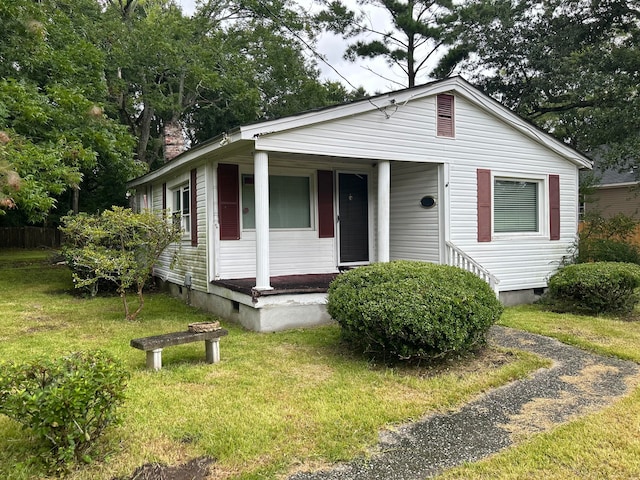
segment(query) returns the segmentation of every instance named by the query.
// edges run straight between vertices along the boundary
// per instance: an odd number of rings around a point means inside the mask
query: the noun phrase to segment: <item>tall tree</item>
[[[400,68],[406,79],[399,81],[388,77],[379,72],[371,72],[401,86],[413,87],[421,73],[427,75],[435,63],[435,58],[444,49],[446,28],[453,5],[452,0],[366,0],[359,2],[360,9],[356,11],[351,10],[340,0],[325,0],[325,10],[317,16],[318,21],[327,28],[347,38],[356,39],[346,50],[345,58],[354,61],[359,58],[370,58],[383,57],[390,66]],[[388,14],[390,21],[390,28],[382,30],[372,24],[367,11],[372,7],[383,9]]]
[[[114,33],[107,47],[110,68],[107,73],[114,110],[138,139],[137,158],[153,168],[162,162],[162,133],[170,124],[181,128],[192,143],[201,141],[240,124],[324,105],[333,100],[336,89],[319,81],[319,72],[303,53],[302,39],[313,37],[307,17],[297,4],[288,0],[269,0],[217,1],[201,2],[193,17],[188,17],[170,0],[150,0],[137,4],[109,0],[108,14],[119,21],[113,23]]]
[[[0,161],[21,178],[10,181],[16,186],[11,194],[14,210],[14,221],[44,222],[56,207],[65,212],[73,204],[60,205],[61,195],[70,190],[80,194],[80,199],[96,198],[85,190],[89,177],[97,184],[102,183],[101,174],[104,169],[114,169],[119,172],[121,189],[112,186],[104,203],[116,200],[123,201],[126,176],[137,171],[130,152],[131,138],[123,127],[103,114],[102,107],[107,92],[104,77],[104,56],[94,42],[92,36],[101,13],[98,4],[92,0],[57,0],[43,3],[24,0],[1,0],[0,5],[0,58],[0,127],[3,139],[0,143]],[[111,196],[116,192],[120,194],[118,199]]]
[[[463,4],[459,11],[459,21],[455,45],[444,58],[437,72],[442,76],[456,70],[468,76],[483,89],[519,113],[580,150],[603,154],[609,164],[623,167],[637,163],[640,144],[640,98],[638,90],[640,83],[640,8],[637,3],[620,0],[583,2],[578,0],[513,1],[509,0],[477,0]]]

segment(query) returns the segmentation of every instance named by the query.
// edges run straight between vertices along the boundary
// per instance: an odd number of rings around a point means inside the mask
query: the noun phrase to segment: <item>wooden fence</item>
[[[45,247],[50,248],[58,248],[61,244],[61,232],[55,228],[31,227],[4,227],[0,229],[0,248],[21,248],[28,249]]]

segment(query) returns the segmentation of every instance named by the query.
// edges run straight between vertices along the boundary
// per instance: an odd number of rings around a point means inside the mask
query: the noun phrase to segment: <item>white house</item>
[[[159,211],[180,212],[184,231],[180,262],[171,269],[167,256],[155,267],[154,275],[191,303],[257,331],[269,331],[329,321],[324,306],[328,282],[344,268],[397,259],[411,259],[462,266],[485,278],[505,303],[528,301],[537,289],[543,289],[576,236],[578,221],[578,170],[592,167],[589,159],[514,114],[458,77],[340,105],[240,127],[188,150],[160,168],[128,183],[140,205]]]

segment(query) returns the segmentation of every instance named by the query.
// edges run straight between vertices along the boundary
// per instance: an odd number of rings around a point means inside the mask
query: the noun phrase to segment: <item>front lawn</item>
[[[221,340],[221,364],[204,364],[204,345],[194,344],[168,348],[163,353],[163,370],[155,373],[145,370],[145,354],[128,346],[132,338],[186,329],[187,324],[212,318],[161,293],[149,294],[139,322],[125,322],[119,297],[82,298],[75,293],[67,267],[51,265],[47,253],[0,251],[0,361],[27,361],[39,356],[55,357],[74,350],[104,349],[122,361],[131,373],[122,426],[109,432],[102,460],[71,472],[71,480],[102,479],[130,476],[136,467],[149,462],[182,463],[204,454],[215,458],[215,479],[276,478],[297,469],[314,467],[360,455],[377,442],[378,432],[386,426],[406,422],[433,411],[454,408],[482,392],[521,377],[547,363],[529,354],[487,349],[477,357],[438,367],[393,368],[377,365],[350,354],[341,343],[337,326],[268,334],[253,333],[223,322],[230,335]],[[45,478],[42,467],[33,454],[33,445],[27,431],[6,417],[0,415],[0,478],[17,479]]]

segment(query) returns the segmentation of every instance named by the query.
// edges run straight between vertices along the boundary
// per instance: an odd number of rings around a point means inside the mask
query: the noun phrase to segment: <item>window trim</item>
[[[269,232],[309,232],[316,231],[318,227],[317,214],[317,170],[294,170],[275,168],[269,169],[269,176],[302,177],[308,178],[309,182],[309,227],[303,227],[269,228]],[[255,232],[255,228],[245,228],[243,214],[244,207],[243,200],[243,179],[247,176],[255,176],[253,169],[248,169],[240,168],[239,177],[240,186],[239,191],[240,227],[240,232]]]
[[[191,189],[190,182],[186,182],[171,189],[171,196],[172,200],[171,209],[171,217],[172,221],[175,221],[176,215],[180,213],[180,224],[183,235],[183,237],[191,235]],[[180,211],[176,211],[176,199],[180,199]],[[189,211],[185,216],[184,212],[185,204]]]
[[[493,171],[491,173],[491,234],[493,240],[530,237],[528,238],[543,238],[549,236],[549,220],[548,179],[546,175]],[[537,194],[538,210],[537,214],[538,230],[534,232],[520,232],[516,231],[508,232],[497,232],[495,229],[495,212],[496,208],[495,189],[495,184],[496,180],[537,183]]]

